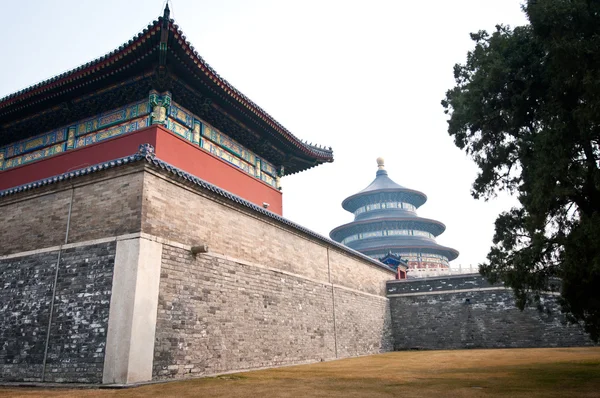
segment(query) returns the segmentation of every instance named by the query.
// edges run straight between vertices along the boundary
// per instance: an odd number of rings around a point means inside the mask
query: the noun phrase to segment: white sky
[[[353,216],[341,208],[341,200],[367,186],[375,177],[377,156],[384,156],[390,177],[401,185],[424,192],[430,200],[417,211],[420,216],[439,220],[446,224],[448,230],[437,239],[438,243],[455,248],[461,253],[452,266],[475,264],[484,261],[492,240],[494,220],[500,211],[508,209],[516,201],[505,196],[489,202],[477,201],[470,196],[470,189],[476,175],[476,165],[452,143],[440,102],[453,84],[453,65],[466,60],[466,52],[474,47],[468,33],[483,29],[492,30],[498,22],[515,26],[527,23],[518,0],[342,1],[172,0],[171,16],[204,59],[221,75],[297,136],[308,141],[333,147],[335,161],[283,179],[284,216],[326,236],[335,226],[352,221]],[[126,42],[162,13],[165,0],[73,0],[65,1],[2,1],[3,53],[0,68],[0,98],[101,56]]]

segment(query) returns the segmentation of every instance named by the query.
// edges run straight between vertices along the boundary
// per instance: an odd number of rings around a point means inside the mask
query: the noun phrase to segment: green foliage
[[[482,31],[471,34],[476,47],[468,53],[466,63],[454,67],[456,86],[447,92],[442,104],[449,115],[449,132],[458,147],[465,150],[481,169],[473,185],[472,194],[475,198],[489,199],[502,189],[518,196],[520,206],[500,215],[496,221],[493,245],[484,264],[480,264],[480,272],[491,281],[503,281],[514,290],[518,306],[522,309],[532,301],[539,300],[540,292],[551,288],[554,278],[562,278],[561,296],[563,309],[573,322],[582,322],[595,342],[600,335],[600,1],[584,0],[530,0],[522,7],[531,24],[512,29],[500,24],[492,34]]]

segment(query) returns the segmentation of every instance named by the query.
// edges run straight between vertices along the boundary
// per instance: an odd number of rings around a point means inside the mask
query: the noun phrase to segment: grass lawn
[[[567,397],[571,398],[588,397],[600,397],[600,347],[590,348],[519,349],[398,352],[305,365],[203,378],[189,379],[185,381],[156,384],[120,390],[0,388],[0,396],[21,397],[172,397],[246,397],[257,398],[280,397],[460,397]]]

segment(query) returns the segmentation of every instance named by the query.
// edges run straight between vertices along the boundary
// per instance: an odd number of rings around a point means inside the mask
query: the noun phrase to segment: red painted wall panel
[[[280,191],[257,179],[248,175],[243,171],[203,150],[197,146],[165,129],[159,127],[157,137],[156,154],[158,158],[171,164],[221,188],[245,199],[259,206],[265,203],[269,204],[268,210],[278,214],[282,216],[282,195]]]

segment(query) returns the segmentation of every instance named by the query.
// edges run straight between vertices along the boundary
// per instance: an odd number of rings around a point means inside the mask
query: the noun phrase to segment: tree
[[[458,147],[465,150],[479,166],[479,172],[471,191],[475,198],[489,199],[503,189],[519,197],[519,206],[501,214],[496,220],[493,243],[485,263],[480,265],[480,273],[492,282],[502,281],[514,291],[518,308],[522,308],[531,303],[540,303],[540,293],[551,289],[555,278],[560,278],[560,303],[571,322],[581,322],[594,341],[598,341],[600,332],[600,0],[529,0],[522,6],[530,24],[513,28],[499,24],[491,35],[484,30],[470,35],[476,47],[468,53],[465,65],[457,64],[454,69],[456,86],[447,92],[442,104],[450,118],[448,130]]]

